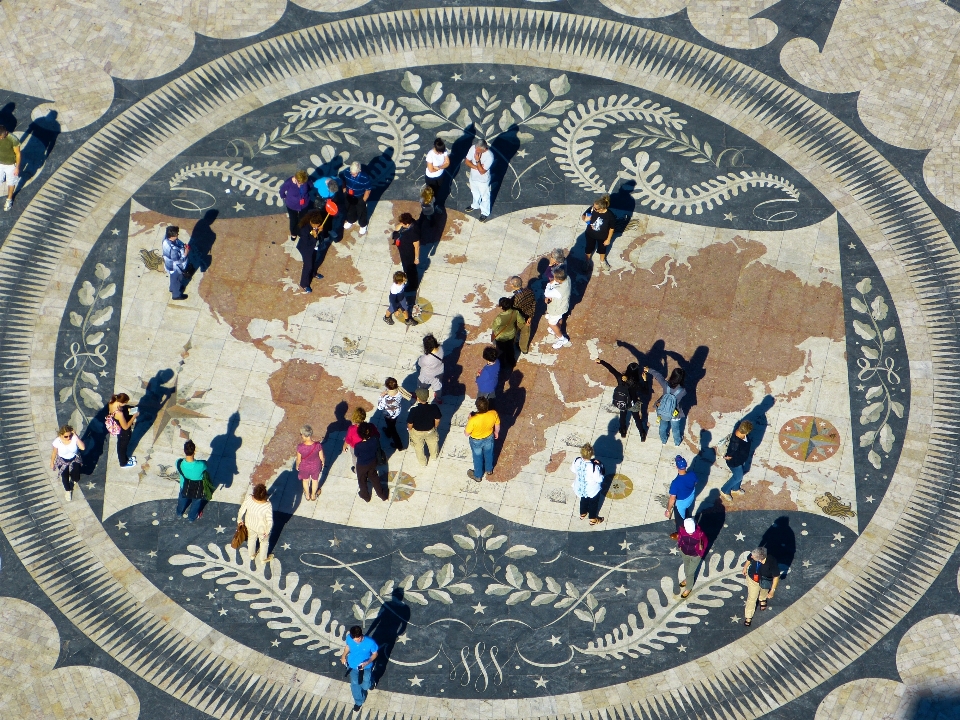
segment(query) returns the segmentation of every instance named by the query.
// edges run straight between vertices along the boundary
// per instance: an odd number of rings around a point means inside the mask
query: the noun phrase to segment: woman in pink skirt
[[[319,480],[324,464],[324,455],[322,445],[312,439],[312,427],[308,425],[303,425],[300,430],[301,442],[297,447],[297,463],[298,477],[302,481],[304,497],[308,500],[315,501],[321,492],[319,485]]]

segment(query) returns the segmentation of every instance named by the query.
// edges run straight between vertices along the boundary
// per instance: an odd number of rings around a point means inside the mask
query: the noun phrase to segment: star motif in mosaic
[[[216,533],[218,534],[222,534],[225,532],[226,528],[222,525],[218,525],[215,529]]]
[[[397,643],[404,644],[408,643],[410,639],[408,635],[404,634],[401,634],[397,639]]]
[[[276,648],[280,646],[280,641],[275,639],[276,640],[271,641],[271,646]]]
[[[547,684],[550,680],[546,680],[542,675],[536,681],[535,679],[535,684],[537,688],[546,688]]]
[[[620,548],[625,551],[629,551],[632,546],[632,543],[625,540],[619,544]]]
[[[148,552],[148,556],[152,558],[155,558],[157,555],[158,554],[156,550],[152,550]]]
[[[415,675],[413,678],[408,678],[411,686],[422,687],[423,678],[422,679]]]
[[[739,542],[743,542],[745,540],[745,536],[743,532],[739,532],[734,535],[735,539]]]
[[[340,583],[338,579],[334,584],[330,586],[332,589],[334,593],[342,591],[344,587],[344,584]]]
[[[559,645],[561,642],[561,638],[558,636],[552,635],[548,642],[553,646]]]
[[[487,607],[483,605],[479,603],[471,608],[474,610],[474,614],[484,614],[484,612],[486,608]]]
[[[841,446],[839,433],[834,425],[826,420],[812,416],[800,416],[786,422],[782,427],[779,434],[779,443],[784,452],[794,458],[807,462],[819,462],[828,459],[834,455]]]

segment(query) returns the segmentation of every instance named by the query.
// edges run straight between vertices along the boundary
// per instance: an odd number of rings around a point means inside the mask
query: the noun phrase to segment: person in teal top
[[[345,639],[345,646],[340,660],[349,670],[352,692],[355,702],[354,712],[358,712],[363,704],[372,684],[372,666],[378,655],[379,648],[377,642],[370,637],[364,636],[361,626],[354,626],[349,629],[348,635]]]
[[[177,516],[183,516],[189,505],[188,522],[195,522],[202,514],[203,507],[208,499],[205,484],[210,482],[206,461],[195,459],[196,447],[194,441],[188,440],[184,445],[184,452],[185,458],[177,462],[177,467],[180,477],[180,491],[176,512]]]

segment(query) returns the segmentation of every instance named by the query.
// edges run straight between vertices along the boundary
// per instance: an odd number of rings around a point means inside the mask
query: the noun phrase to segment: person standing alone
[[[413,295],[414,300],[419,287],[420,237],[419,230],[412,215],[408,213],[402,213],[399,217],[399,221],[392,235],[392,239],[398,250],[403,271],[406,276],[406,292]]]
[[[179,238],[179,226],[167,226],[165,233],[165,237],[162,243],[162,253],[165,269],[169,276],[169,288],[173,300],[187,299],[187,295],[183,293],[184,281],[188,266],[189,244],[184,244]]]
[[[443,197],[441,193],[444,171],[450,166],[450,154],[442,138],[435,138],[433,147],[426,155],[425,185],[432,189],[437,210],[442,211]]]
[[[749,459],[752,445],[749,435],[753,429],[752,423],[748,421],[741,421],[730,440],[724,458],[732,474],[730,479],[721,487],[721,495],[725,500],[732,501],[734,495],[740,496],[744,494],[741,489],[744,473],[744,466]]]
[[[680,582],[680,587],[685,589],[680,596],[683,600],[689,596],[695,584],[696,574],[707,548],[708,540],[706,535],[693,518],[685,518],[682,525],[678,529],[678,547],[683,559],[684,580]]]
[[[20,178],[21,151],[19,139],[0,124],[0,180],[7,185],[7,198],[4,205],[4,212],[12,209],[14,193]]]
[[[65,493],[65,500],[70,503],[75,484],[79,481],[82,462],[80,453],[85,450],[85,445],[76,434],[72,426],[66,424],[60,428],[57,438],[52,442],[53,448],[51,455],[51,468],[60,477]]]
[[[369,176],[362,171],[360,162],[354,161],[350,166],[349,171],[343,174],[346,208],[345,221],[343,226],[344,230],[351,228],[354,223],[359,223],[359,232],[361,236],[367,234],[368,216],[367,202],[372,192],[372,183]]]
[[[349,669],[351,689],[355,703],[354,712],[359,712],[371,688],[372,682],[372,666],[378,655],[379,646],[372,638],[364,636],[362,628],[358,626],[352,626],[349,630],[341,657],[341,663]]]
[[[470,170],[469,175],[469,183],[472,194],[472,204],[466,208],[465,212],[480,211],[480,221],[487,221],[491,212],[491,176],[490,171],[494,163],[494,156],[487,143],[484,139],[478,139],[468,152],[464,162]]]
[[[767,549],[762,547],[754,549],[742,567],[742,573],[747,581],[747,595],[745,603],[744,622],[745,627],[751,625],[758,601],[760,610],[765,612],[768,608],[768,602],[774,595],[780,579],[780,572],[777,559],[770,554]]]
[[[607,194],[596,200],[593,205],[583,213],[582,220],[587,223],[585,234],[586,245],[585,250],[586,259],[590,261],[595,251],[599,252],[600,261],[604,269],[610,269],[610,265],[607,259],[607,254],[614,232],[616,218],[609,209],[611,199]]]
[[[580,520],[589,517],[589,522],[592,527],[605,521],[603,517],[598,516],[602,488],[604,477],[604,466],[594,456],[594,450],[592,445],[588,443],[581,447],[581,456],[573,461],[571,468],[575,476],[572,487],[575,495],[579,498]]]
[[[496,411],[490,409],[488,398],[481,397],[476,400],[476,412],[472,413],[463,432],[468,437],[473,459],[474,469],[468,471],[468,477],[477,482],[481,482],[486,474],[487,479],[491,479],[494,467],[494,441],[499,439],[500,427],[500,419]]]

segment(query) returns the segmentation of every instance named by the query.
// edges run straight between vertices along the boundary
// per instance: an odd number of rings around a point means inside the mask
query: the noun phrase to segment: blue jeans
[[[471,448],[474,466],[474,474],[477,479],[482,478],[485,472],[492,472],[494,468],[494,460],[493,456],[494,444],[494,437],[492,433],[485,438],[477,440],[471,437],[469,443]]]
[[[677,531],[683,523],[683,519],[687,518],[687,513],[693,505],[695,500],[695,493],[691,493],[691,495],[683,499],[677,498],[674,505],[675,511],[675,516]]]
[[[204,504],[204,498],[191,499],[183,496],[182,489],[177,504],[176,514],[178,517],[182,515],[189,505],[190,508],[188,518],[189,522],[195,522]]]
[[[350,669],[350,677],[351,689],[355,703],[355,705],[363,705],[372,683],[372,676],[373,666],[364,667],[362,683],[360,680],[358,669],[354,668]]]
[[[169,273],[169,289],[173,299],[178,299],[182,297],[183,293],[183,271],[179,270],[175,270]]]
[[[740,490],[742,481],[743,481],[744,471],[743,465],[741,465],[736,467],[730,468],[732,475],[730,479],[721,487],[721,492],[729,495],[731,491]]]
[[[672,432],[675,445],[680,446],[682,439],[682,418],[668,420],[661,419],[659,426],[659,433],[662,444],[666,444],[672,427]]]

